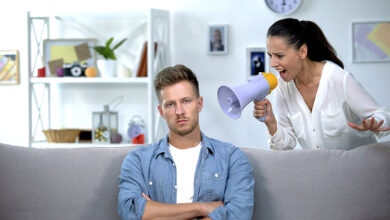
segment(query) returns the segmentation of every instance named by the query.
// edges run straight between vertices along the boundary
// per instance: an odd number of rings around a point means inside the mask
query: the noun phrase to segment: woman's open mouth
[[[282,71],[278,71],[280,75],[281,78],[284,78],[286,75],[286,70],[280,70]]]

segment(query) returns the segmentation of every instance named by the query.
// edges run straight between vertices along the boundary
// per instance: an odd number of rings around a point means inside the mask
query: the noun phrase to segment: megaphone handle
[[[265,111],[264,115],[258,118],[259,121],[264,122],[266,118],[266,114],[267,104],[265,104]],[[261,101],[264,100],[265,97],[261,97],[256,99],[257,101]]]

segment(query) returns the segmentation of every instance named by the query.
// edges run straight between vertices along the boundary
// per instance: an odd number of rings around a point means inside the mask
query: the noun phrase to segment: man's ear
[[[204,97],[200,96],[197,101],[198,103],[198,107],[200,113],[203,107],[203,98]]]
[[[307,57],[308,49],[306,44],[303,44],[300,48],[298,52],[301,59],[305,59]]]
[[[160,113],[161,117],[165,119],[163,113],[161,105],[158,105],[158,109]]]

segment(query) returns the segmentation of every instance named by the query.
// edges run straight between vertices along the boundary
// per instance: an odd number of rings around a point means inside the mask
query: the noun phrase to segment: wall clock
[[[291,14],[296,11],[299,7],[303,0],[265,0],[266,5],[269,9],[275,13],[282,15],[286,15]]]

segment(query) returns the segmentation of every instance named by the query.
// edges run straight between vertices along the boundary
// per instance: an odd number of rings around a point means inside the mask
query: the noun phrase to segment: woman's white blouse
[[[376,136],[380,138],[390,133],[389,131],[376,133],[369,131],[360,132],[347,126],[348,121],[360,125],[362,118],[367,119],[373,117],[378,121],[384,120],[383,126],[388,127],[390,120],[390,113],[388,109],[379,106],[375,100],[367,93],[358,81],[354,78],[352,74],[345,71],[334,63],[327,61],[323,69],[312,112],[311,113],[303,98],[296,87],[293,81],[289,82],[278,79],[279,84],[275,91],[275,99],[274,108],[278,123],[276,133],[270,137],[270,145],[271,149],[293,149],[296,144],[296,138],[304,149],[326,148],[331,149],[351,149],[365,144],[376,143]]]

